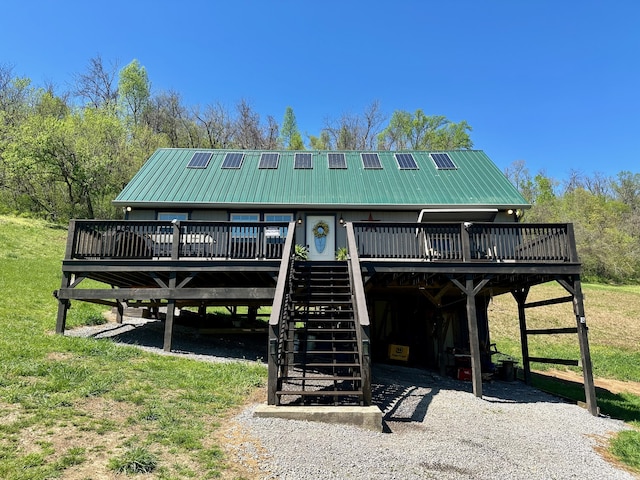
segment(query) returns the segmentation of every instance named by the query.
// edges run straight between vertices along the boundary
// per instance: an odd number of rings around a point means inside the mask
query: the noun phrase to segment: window
[[[166,221],[171,221],[171,222],[175,220],[179,221],[188,220],[188,213],[182,212],[157,212],[157,220]],[[173,233],[173,228],[169,226],[161,226],[158,230],[159,233]]]
[[[184,220],[188,220],[188,213],[182,212],[157,212],[157,220],[168,221],[178,220],[180,221]]]
[[[243,227],[232,227],[232,238],[257,238],[257,227],[241,226]],[[258,222],[260,219],[260,215],[256,213],[244,213],[242,214],[231,214],[230,217],[231,222],[240,222],[244,223],[249,222]]]
[[[268,227],[265,231],[265,235],[268,244],[273,243],[283,243],[288,231],[287,227]],[[289,222],[293,221],[293,214],[289,213],[275,214],[265,214],[264,219],[267,222]],[[278,231],[278,235],[276,236],[274,231]]]

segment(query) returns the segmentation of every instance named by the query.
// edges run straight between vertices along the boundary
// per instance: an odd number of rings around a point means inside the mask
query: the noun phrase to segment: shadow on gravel
[[[460,381],[449,377],[443,377],[431,371],[395,365],[377,364],[372,367],[372,401],[383,413],[384,431],[390,432],[392,423],[424,423],[431,402],[437,396],[440,391],[448,390],[472,393],[472,386],[471,382]],[[548,394],[519,382],[492,381],[483,383],[483,400],[492,403],[563,403],[562,399]]]
[[[393,422],[407,424],[424,422],[431,402],[442,390],[448,390],[472,393],[472,383],[448,377],[443,377],[432,371],[398,365],[374,364],[372,370],[372,403],[381,409],[386,426],[385,430],[390,431],[389,424]],[[177,323],[174,327],[172,355],[192,357],[207,361],[247,360],[265,363],[267,352],[267,332],[253,333],[233,333],[203,334],[199,328]],[[141,319],[126,317],[123,324],[110,323],[102,325],[69,330],[66,335],[110,339],[119,343],[139,346],[163,354],[164,322],[157,320]],[[491,381],[483,383],[483,400],[492,403],[559,403],[565,401],[519,382]]]
[[[172,354],[189,356],[190,355],[208,358],[212,361],[223,359],[227,360],[247,360],[265,363],[267,351],[267,332],[209,334],[202,334],[198,328],[177,324],[174,327],[174,333],[172,345]],[[163,351],[164,331],[164,322],[157,320],[146,320],[126,318],[122,324],[110,323],[103,325],[72,330],[66,333],[71,336],[83,336],[97,338],[108,338],[119,343],[133,345],[153,350]]]

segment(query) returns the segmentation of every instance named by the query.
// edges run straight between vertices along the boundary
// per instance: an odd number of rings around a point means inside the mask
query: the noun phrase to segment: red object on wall
[[[471,381],[472,379],[472,369],[470,368],[458,368],[457,372],[457,376],[458,380],[467,381]]]

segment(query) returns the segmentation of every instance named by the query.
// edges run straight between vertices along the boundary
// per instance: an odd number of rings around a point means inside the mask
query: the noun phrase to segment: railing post
[[[354,294],[355,319],[357,323],[357,335],[359,342],[359,353],[362,373],[363,403],[368,406],[372,403],[371,380],[371,357],[369,332],[370,324],[358,252],[353,225],[350,221],[346,223],[347,234],[347,244],[349,255],[349,263],[350,277]]]
[[[575,239],[573,224],[571,223],[566,224],[567,234],[567,240],[569,244],[569,253],[570,257],[569,259],[571,263],[579,263],[579,259]]]
[[[173,236],[171,256],[172,260],[179,260],[180,242],[180,232],[181,234],[180,221],[178,220],[173,220],[172,222],[173,232]]]
[[[281,337],[281,323],[284,306],[284,298],[288,288],[289,273],[291,266],[291,255],[292,257],[295,238],[295,222],[290,222],[288,228],[287,235],[283,250],[272,308],[269,320],[269,332],[267,349],[268,373],[267,402],[270,405],[277,405],[277,400],[278,372],[279,340]]]
[[[460,226],[461,240],[462,246],[462,250],[463,262],[467,262],[471,260],[470,234],[470,233],[466,224],[462,223]]]
[[[66,248],[65,255],[65,259],[70,259],[74,258],[74,254],[76,249],[75,245],[77,236],[76,227],[76,220],[70,220]]]

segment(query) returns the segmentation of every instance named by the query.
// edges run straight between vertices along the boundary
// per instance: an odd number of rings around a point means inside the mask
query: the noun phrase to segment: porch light
[[[342,214],[339,219],[339,222],[342,226],[345,222],[345,221],[343,217],[342,218]]]
[[[126,206],[125,210],[127,211],[125,212],[130,212],[132,211],[132,207],[130,206]]]
[[[301,216],[299,216],[297,220],[297,224],[300,225],[302,225],[303,221]]]

